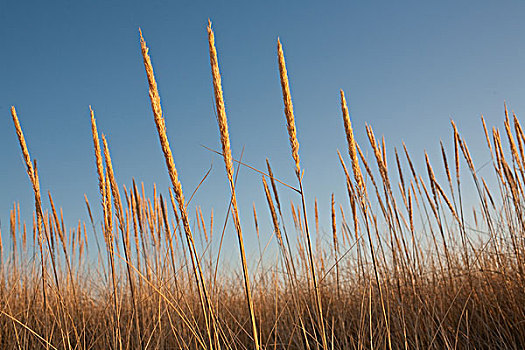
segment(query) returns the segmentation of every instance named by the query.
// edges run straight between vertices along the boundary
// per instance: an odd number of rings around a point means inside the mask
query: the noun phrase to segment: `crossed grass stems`
[[[465,141],[452,120],[454,151],[454,179],[443,143],[441,149],[447,192],[439,182],[425,151],[427,183],[417,172],[404,144],[403,149],[409,170],[407,177],[395,148],[399,195],[394,194],[384,138],[377,140],[370,125],[365,127],[377,168],[375,173],[354,136],[344,91],[339,92],[352,176],[338,151],[345,179],[352,220],[347,220],[341,205],[339,231],[334,193],[330,200],[331,240],[328,251],[321,246],[317,198],[315,202],[316,243],[314,248],[307,213],[294,112],[282,44],[277,39],[277,52],[287,129],[298,187],[283,182],[274,177],[269,161],[264,172],[232,158],[229,133],[214,35],[210,22],[207,31],[217,120],[224,162],[231,193],[229,209],[237,236],[241,261],[244,304],[235,293],[237,282],[217,273],[226,220],[221,233],[218,254],[212,255],[213,211],[207,228],[200,206],[195,215],[203,250],[199,254],[188,210],[190,200],[185,199],[168,138],[153,68],[146,44],[140,31],[140,41],[154,119],[172,186],[168,191],[174,219],[169,219],[167,203],[154,187],[152,202],[134,182],[128,190],[123,184],[123,198],[115,177],[106,135],[102,134],[102,148],[93,110],[89,107],[102,214],[102,227],[107,263],[98,242],[98,273],[108,288],[98,287],[99,296],[94,295],[86,266],[87,237],[85,224],[66,231],[61,208],[59,215],[49,192],[50,212],[43,209],[37,163],[31,159],[15,108],[10,110],[34,194],[33,249],[32,265],[23,263],[28,259],[26,224],[21,229],[19,207],[13,206],[10,225],[14,252],[5,263],[1,242],[2,284],[1,293],[3,321],[0,343],[25,348],[39,344],[47,349],[110,346],[115,349],[142,348],[321,348],[396,348],[519,347],[524,344],[523,235],[525,228],[521,205],[525,180],[525,135],[515,114],[511,120],[505,105],[505,129],[511,157],[506,158],[498,128],[489,133],[482,116],[482,124],[496,177],[494,190],[479,176]],[[234,163],[251,168],[262,175],[262,183],[279,251],[279,259],[273,270],[259,271],[255,292],[248,268],[235,188]],[[479,198],[479,214],[473,213],[475,226],[466,221],[460,169],[463,158]],[[277,183],[300,195],[300,205],[290,204],[298,244],[294,250],[286,228]],[[260,244],[257,212],[254,204],[253,214],[262,265],[264,251]],[[471,234],[474,229],[487,233],[489,238],[476,243]],[[93,231],[97,233],[87,196],[85,200]],[[22,247],[17,248],[17,234],[22,237]],[[280,263],[284,278],[276,275]],[[104,326],[97,325],[97,317],[102,318]],[[421,230],[428,239],[417,237]],[[30,316],[36,309],[40,318]]]

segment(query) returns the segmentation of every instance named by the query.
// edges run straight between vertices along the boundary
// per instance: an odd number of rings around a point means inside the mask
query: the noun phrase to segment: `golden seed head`
[[[209,22],[207,27],[210,59],[213,81],[215,102],[217,111],[217,120],[219,127],[222,150],[223,156],[228,177],[231,183],[233,183],[233,174],[234,174],[229,135],[225,106],[222,88],[221,76],[219,70],[217,52],[215,46],[214,32],[211,27],[211,22]]]
[[[283,51],[282,46],[278,38],[278,57],[280,76],[281,85],[284,103],[288,134],[289,134],[289,140],[292,150],[292,156],[295,162],[296,169],[295,170],[299,179],[301,173],[300,166],[300,161],[298,152],[299,148],[299,144],[297,139],[297,135],[294,116],[288,77],[286,67],[284,55]]]
[[[352,167],[357,186],[362,192],[364,190],[363,177],[360,168],[356,150],[356,142],[354,136],[353,130],[349,115],[347,104],[343,90],[340,90],[341,106],[343,115],[343,119],[348,146],[348,150],[352,163]]]

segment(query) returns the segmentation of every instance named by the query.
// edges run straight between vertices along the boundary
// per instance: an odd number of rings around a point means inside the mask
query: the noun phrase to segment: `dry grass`
[[[252,328],[252,333],[255,349],[259,349],[259,344],[257,327],[255,318],[253,301],[245,252],[242,231],[239,216],[239,211],[236,196],[233,165],[225,106],[222,90],[221,78],[219,70],[217,52],[215,46],[214,31],[213,33],[210,20],[207,28],[211,69],[212,73],[218,123],[222,148],[222,152],[231,191],[232,214],[239,244],[245,289],[245,293],[249,310]]]
[[[493,172],[487,179],[478,173],[468,147],[453,121],[451,155],[441,143],[442,168],[432,164],[426,153],[418,155],[426,166],[418,171],[404,143],[404,157],[395,150],[395,162],[388,163],[385,139],[377,139],[370,125],[365,128],[373,158],[365,158],[365,146],[355,139],[344,94],[340,91],[342,118],[341,139],[346,135],[349,159],[338,153],[342,167],[341,178],[347,185],[347,198],[332,196],[328,206],[329,237],[320,237],[318,202],[308,204],[315,207],[316,248],[313,252],[299,157],[299,144],[283,50],[279,40],[277,51],[286,122],[298,185],[298,189],[279,180],[267,160],[267,172],[256,169],[262,176],[262,192],[267,202],[275,243],[279,259],[271,264],[264,257],[267,244],[259,239],[260,218],[254,204],[253,213],[260,255],[249,274],[235,189],[234,165],[249,166],[233,158],[213,31],[208,25],[210,59],[222,152],[231,193],[231,213],[239,244],[242,271],[228,271],[219,264],[220,253],[211,250],[229,231],[217,235],[212,212],[207,217],[197,205],[194,218],[185,198],[169,142],[150,56],[141,32],[140,39],[153,115],[172,188],[168,188],[169,204],[155,186],[151,199],[145,196],[144,186],[117,184],[108,142],[103,134],[101,148],[94,112],[90,109],[93,143],[101,206],[93,209],[85,198],[94,236],[102,234],[104,247],[88,243],[85,223],[65,228],[62,212],[48,192],[49,206],[41,197],[37,165],[32,161],[15,107],[10,110],[29,179],[34,191],[35,209],[32,226],[26,226],[15,203],[11,212],[9,232],[11,244],[0,236],[0,349],[140,349],[255,349],[378,349],[391,348],[420,349],[520,349],[525,347],[525,217],[523,200],[525,185],[525,135],[515,114],[511,119],[505,105],[504,131],[482,125]],[[297,198],[289,206],[295,223],[287,223],[278,190],[288,191]],[[100,230],[93,220],[93,210],[100,210],[102,219]],[[464,195],[476,198],[474,208],[466,207]],[[89,250],[96,249],[97,261],[88,259]],[[346,213],[340,203],[348,200],[350,212]]]

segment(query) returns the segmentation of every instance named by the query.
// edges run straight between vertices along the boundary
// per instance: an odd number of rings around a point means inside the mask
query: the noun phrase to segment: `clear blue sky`
[[[168,133],[185,192],[188,196],[213,161],[213,171],[195,199],[207,217],[212,207],[216,210],[216,231],[224,219],[229,190],[222,160],[199,145],[220,149],[218,131],[213,111],[212,89],[206,33],[207,19],[213,20],[234,155],[238,157],[245,145],[244,161],[263,169],[266,156],[272,162],[276,176],[295,184],[278,77],[276,40],[279,35],[285,50],[296,116],[302,165],[306,169],[305,186],[310,204],[317,195],[322,215],[327,218],[331,192],[346,206],[345,183],[335,150],[346,150],[339,100],[339,89],[345,89],[359,143],[366,145],[364,123],[372,124],[377,136],[385,135],[390,152],[404,140],[419,164],[423,159],[423,149],[427,149],[436,164],[440,138],[450,147],[450,118],[455,119],[479,161],[487,160],[479,116],[484,113],[489,125],[503,125],[503,100],[520,116],[525,112],[525,2],[521,1],[286,1],[45,1],[22,1],[0,0],[0,35],[3,47],[0,62],[0,211],[4,239],[8,236],[9,210],[14,200],[20,202],[24,218],[30,223],[33,198],[9,112],[10,105],[16,105],[32,157],[38,159],[43,193],[52,192],[57,205],[64,207],[67,224],[74,225],[79,218],[88,221],[82,194],[87,193],[98,218],[100,214],[90,128],[88,105],[93,105],[101,132],[107,134],[119,183],[129,185],[132,177],[144,182],[150,194],[153,182],[166,194],[169,183],[152,117],[137,30],[141,26],[153,61],[165,114]],[[250,205],[255,200],[264,227],[270,227],[260,176],[244,168],[239,177],[238,194],[248,248],[255,252]],[[284,203],[297,197],[281,187]],[[230,229],[228,242],[235,242]]]

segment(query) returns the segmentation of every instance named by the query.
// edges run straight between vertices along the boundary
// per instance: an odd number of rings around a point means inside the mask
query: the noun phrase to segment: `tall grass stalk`
[[[311,240],[309,230],[307,219],[305,197],[302,182],[302,178],[299,155],[298,153],[299,145],[297,137],[293,107],[289,85],[287,70],[282,46],[278,38],[277,44],[279,69],[285,112],[290,144],[292,152],[292,157],[295,162],[295,172],[299,183],[304,220],[306,236],[311,277],[312,277],[317,315],[317,322],[319,326],[322,345],[323,349],[328,349],[321,299],[320,291],[317,279],[316,267],[314,262],[311,244]]]
[[[234,181],[234,171],[231,152],[227,120],[223,95],[221,79],[218,63],[217,50],[216,52],[214,34],[209,20],[207,29],[210,58],[217,115],[217,120],[219,127],[222,150],[226,171],[230,186],[233,218],[238,240],[241,258],[245,288],[246,297],[252,326],[252,332],[254,344],[256,350],[260,349],[259,339],[255,317],[253,301],[246,258],[242,232],[239,216]]]

